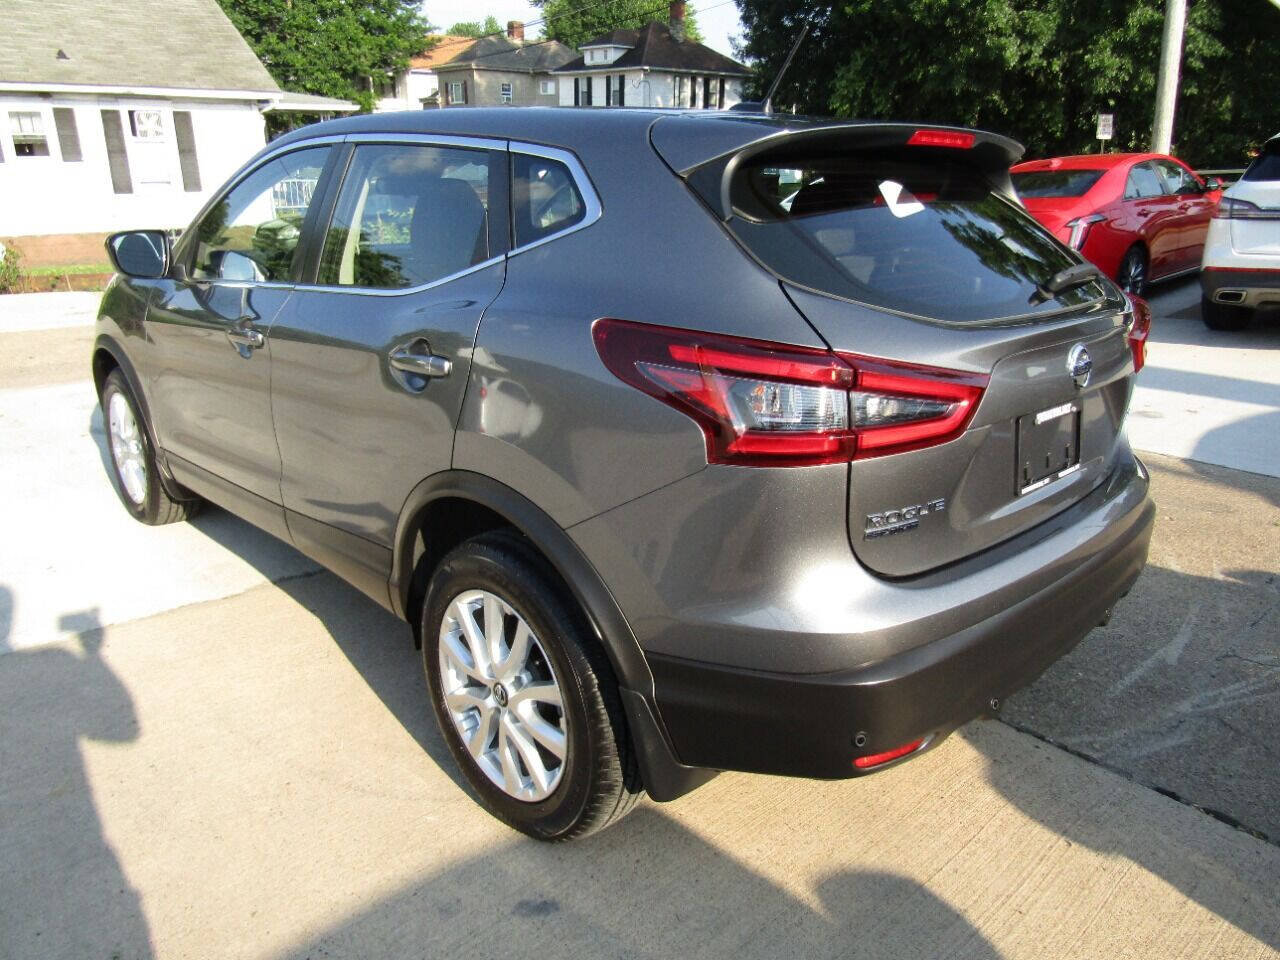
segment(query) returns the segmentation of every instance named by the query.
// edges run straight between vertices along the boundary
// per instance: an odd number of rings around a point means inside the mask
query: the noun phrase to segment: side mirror
[[[1224,188],[1224,183],[1218,176],[1212,176],[1205,179],[1205,192],[1220,190]]]
[[[157,279],[166,275],[170,257],[170,248],[167,236],[163,231],[154,230],[124,232],[111,235],[107,238],[106,249],[116,270],[125,275],[141,279]]]

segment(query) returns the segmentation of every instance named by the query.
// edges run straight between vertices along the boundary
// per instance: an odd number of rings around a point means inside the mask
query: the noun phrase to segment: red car
[[[1012,183],[1030,213],[1059,239],[1078,250],[1131,293],[1142,295],[1149,283],[1198,270],[1209,223],[1222,192],[1217,179],[1203,180],[1174,156],[1146,153],[1081,155],[1029,161],[1011,167]]]

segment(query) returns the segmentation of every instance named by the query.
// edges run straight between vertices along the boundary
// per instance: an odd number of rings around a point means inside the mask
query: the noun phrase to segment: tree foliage
[[[543,21],[542,28],[544,37],[558,40],[575,49],[595,38],[616,29],[637,29],[655,20],[666,24],[669,16],[669,0],[609,0],[591,5],[585,4],[580,0],[531,0],[541,11]],[[698,28],[692,7],[688,7],[685,19],[685,37],[701,43],[703,38]]]
[[[831,0],[822,4],[796,0],[739,0],[745,31],[738,53],[756,62],[758,87],[767,87],[804,22],[811,31],[774,100],[795,105],[801,112],[873,119],[905,119],[976,126],[1007,134],[1027,145],[1028,157],[1096,151],[1095,126],[1098,112],[1115,114],[1113,149],[1148,149],[1153,122],[1154,96],[1164,14],[1164,0]],[[1198,167],[1241,166],[1251,151],[1280,128],[1280,9],[1261,0],[1193,0],[1189,7],[1174,135],[1174,152]]]
[[[446,35],[477,38],[504,33],[504,28],[493,15],[488,15],[484,21],[467,21],[456,23],[446,30]]]
[[[419,0],[219,0],[223,9],[279,85],[286,90],[351,100],[360,104],[362,111],[371,111],[375,95],[371,87],[391,72],[406,68],[411,57],[427,49],[430,26],[421,15]]]

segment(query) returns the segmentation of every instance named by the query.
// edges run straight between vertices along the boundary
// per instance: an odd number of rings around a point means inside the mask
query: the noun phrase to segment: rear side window
[[[1247,181],[1280,181],[1280,143],[1273,142],[1267,145],[1261,154],[1253,160],[1240,179]]]
[[[490,166],[489,151],[416,145],[361,145],[356,148],[325,238],[318,278],[319,284],[384,289],[395,289],[423,285],[455,274],[488,259],[487,204]]]
[[[586,214],[586,206],[568,167],[560,161],[518,153],[513,155],[513,177],[512,202],[516,247],[524,246],[564,230],[582,221]]]
[[[727,225],[752,254],[782,277],[811,288],[870,305],[949,322],[972,323],[1026,316],[1088,303],[1104,294],[1095,282],[1044,299],[1037,288],[1076,260],[1018,205],[995,193],[988,179],[967,163],[918,149],[904,148],[828,155],[751,159],[737,168],[729,191],[734,212]]]
[[[1131,171],[1126,182],[1126,187],[1123,199],[1127,200],[1159,197],[1164,195],[1160,178],[1151,164],[1147,162],[1135,166]]]
[[[1074,170],[1048,170],[1013,173],[1011,177],[1016,191],[1023,198],[1065,198],[1082,196],[1096,184],[1105,171],[1093,169],[1076,169]]]

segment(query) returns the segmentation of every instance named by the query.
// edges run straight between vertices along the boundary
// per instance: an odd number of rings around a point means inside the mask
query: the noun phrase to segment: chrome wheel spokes
[[[560,688],[549,658],[524,619],[506,602],[489,591],[473,590],[459,594],[449,603],[440,627],[439,652],[441,683],[445,706],[468,752],[490,781],[514,798],[531,802],[546,799],[559,784],[567,754],[567,721]]]
[[[122,487],[131,501],[141,507],[145,499],[147,486],[146,464],[140,428],[127,399],[120,392],[113,392],[110,398],[107,412],[109,436],[112,455]]]

